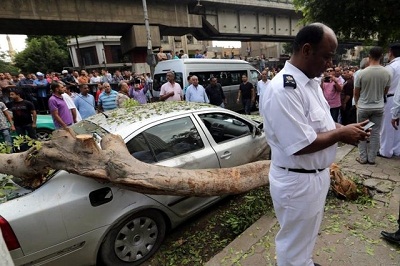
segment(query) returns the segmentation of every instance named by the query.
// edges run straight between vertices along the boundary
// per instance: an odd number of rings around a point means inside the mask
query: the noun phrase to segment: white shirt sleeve
[[[76,118],[77,122],[81,121],[82,119],[80,114],[74,103],[74,102],[70,96],[68,94],[64,93],[63,92],[62,96],[67,105],[70,110],[72,109],[76,109]]]
[[[393,99],[393,107],[391,109],[392,119],[395,119],[400,118],[400,82],[394,94]]]

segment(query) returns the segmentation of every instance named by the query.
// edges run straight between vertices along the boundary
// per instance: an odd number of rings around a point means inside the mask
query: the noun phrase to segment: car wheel
[[[41,141],[45,141],[50,140],[52,132],[51,130],[47,129],[42,129],[38,128],[40,129],[36,129],[36,133],[37,139]]]
[[[131,215],[120,222],[113,227],[106,236],[100,250],[100,258],[104,265],[110,266],[129,265],[139,265],[145,261],[157,251],[165,237],[166,229],[166,223],[161,213],[153,210],[145,210]]]

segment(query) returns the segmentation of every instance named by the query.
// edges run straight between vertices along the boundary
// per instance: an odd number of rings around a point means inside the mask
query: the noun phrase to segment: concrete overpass
[[[298,23],[302,14],[296,13],[291,0],[147,0],[149,22],[152,27],[153,43],[160,36],[180,36],[190,33],[200,40],[281,41],[292,40],[299,29]],[[0,7],[0,34],[64,35],[118,35],[133,43],[130,48],[141,47],[142,45],[138,39],[143,38],[144,26],[144,19],[142,1],[138,0],[33,0],[2,0]]]

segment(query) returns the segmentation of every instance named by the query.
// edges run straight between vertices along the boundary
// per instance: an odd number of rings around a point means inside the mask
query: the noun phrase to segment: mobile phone
[[[375,125],[375,123],[370,121],[371,122],[368,122],[364,127],[363,125],[363,130],[366,131]]]

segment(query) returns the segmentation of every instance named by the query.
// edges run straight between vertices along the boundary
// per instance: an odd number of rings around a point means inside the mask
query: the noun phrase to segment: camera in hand
[[[139,79],[135,79],[134,83],[137,84],[141,84],[141,80]]]
[[[324,82],[330,82],[330,78],[331,77],[328,76],[324,77]]]

